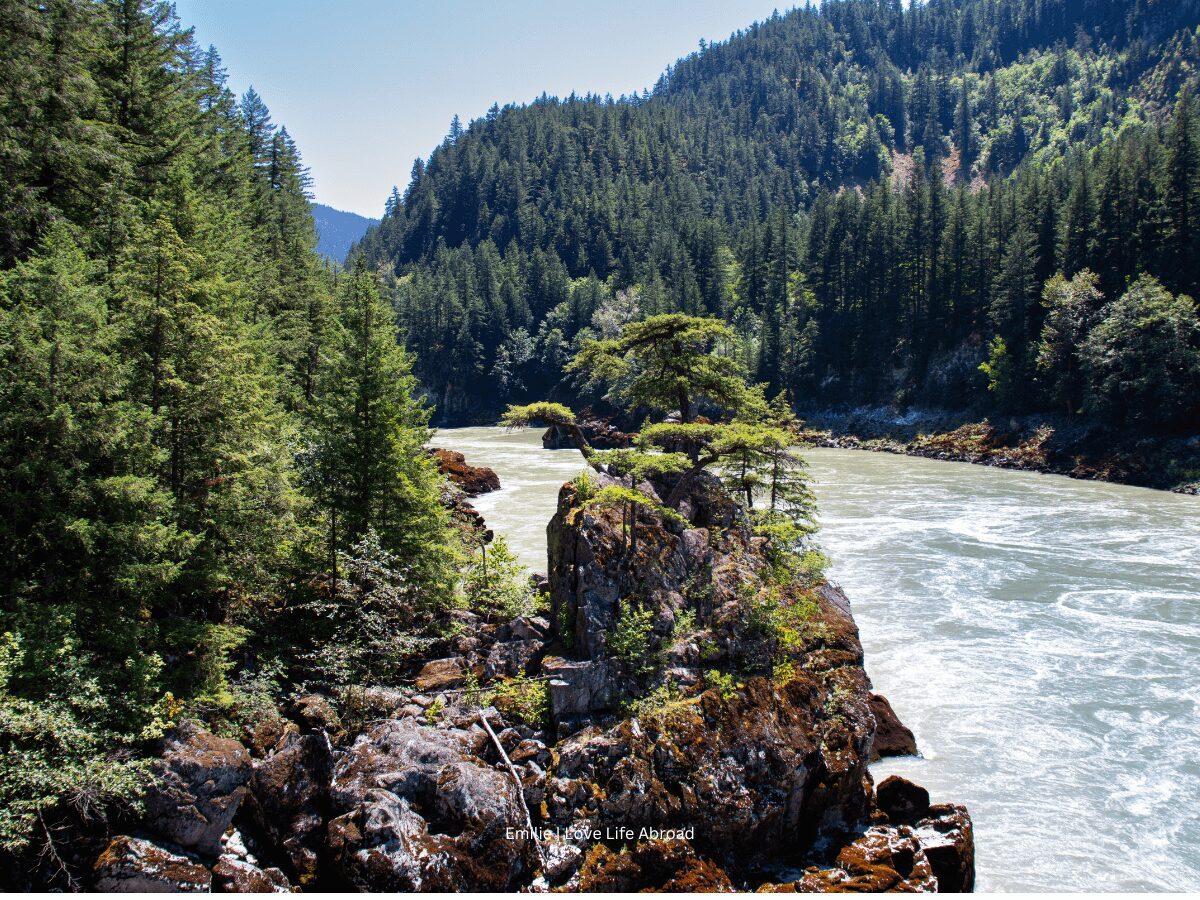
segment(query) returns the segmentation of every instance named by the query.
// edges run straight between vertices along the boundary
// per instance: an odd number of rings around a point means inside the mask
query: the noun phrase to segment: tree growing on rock
[[[566,366],[566,371],[580,373],[588,385],[607,384],[608,396],[633,408],[645,407],[664,413],[677,410],[680,422],[691,422],[698,403],[703,400],[725,409],[738,409],[745,400],[746,376],[738,360],[715,351],[722,344],[732,346],[737,338],[728,327],[714,319],[672,313],[654,316],[624,325],[619,337],[588,342]]]
[[[813,500],[793,431],[796,422],[783,395],[767,403],[762,387],[749,385],[744,369],[736,360],[719,352],[721,342],[734,338],[727,328],[714,320],[671,313],[624,325],[619,337],[588,342],[567,366],[591,384],[608,384],[610,398],[624,400],[631,408],[648,407],[661,413],[678,412],[674,419],[646,425],[633,449],[601,451],[591,447],[572,410],[562,404],[545,402],[509,407],[501,421],[509,427],[521,427],[538,421],[564,429],[591,468],[621,480],[623,485],[604,488],[587,504],[619,506],[630,548],[635,547],[638,516],[646,508],[677,517],[680,504],[705,470],[720,470],[758,525],[793,544],[815,530]],[[669,484],[665,498],[649,500],[640,488],[645,482]],[[726,419],[716,422],[695,418],[696,404],[702,400]]]

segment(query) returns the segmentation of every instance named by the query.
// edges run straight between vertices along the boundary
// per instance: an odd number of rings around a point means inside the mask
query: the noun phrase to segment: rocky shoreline
[[[143,810],[120,821],[91,866],[91,887],[107,891],[476,890],[560,890],[967,891],[974,885],[974,849],[970,815],[961,805],[933,804],[923,788],[893,777],[874,788],[867,764],[880,755],[916,752],[912,736],[871,687],[849,602],[840,589],[817,576],[809,583],[774,579],[765,542],[714,478],[701,478],[679,505],[678,519],[646,507],[629,518],[588,504],[583,485],[565,484],[549,529],[549,576],[539,583],[549,612],[495,623],[465,610],[454,611],[446,638],[414,666],[411,683],[305,695],[282,704],[281,712],[235,740],[186,723],[163,740]],[[646,482],[637,487],[649,496],[660,496],[670,485]]]
[[[876,407],[846,411],[810,411],[805,414],[806,427],[799,436],[809,446],[875,451],[1061,475],[1079,479],[1122,483],[1194,495],[1200,492],[1200,435],[1164,437],[1122,434],[1109,429],[1054,417],[1020,417],[994,420],[944,412],[913,412],[902,416]]]

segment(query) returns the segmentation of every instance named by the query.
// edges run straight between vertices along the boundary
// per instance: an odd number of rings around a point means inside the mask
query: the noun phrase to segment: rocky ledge
[[[433,447],[429,452],[436,462],[441,473],[467,497],[474,497],[500,489],[500,481],[495,471],[488,467],[479,467],[468,464],[464,455],[460,452]]]
[[[578,427],[591,446],[596,449],[619,449],[631,447],[637,435],[622,431],[609,420],[601,417],[593,412],[590,407],[584,409],[579,416]],[[542,436],[542,444],[545,449],[576,449],[573,437],[569,431],[557,425],[551,425]]]
[[[932,803],[925,789],[894,777],[874,788],[867,764],[880,752],[915,752],[911,736],[871,687],[849,602],[839,588],[820,579],[781,578],[767,546],[715,480],[701,477],[682,502],[678,519],[642,505],[631,510],[592,504],[576,485],[565,485],[549,533],[548,614],[493,624],[460,610],[448,637],[404,686],[342,692],[339,706],[320,694],[299,697],[242,743],[184,726],[165,740],[143,816],[128,821],[95,862],[92,886],[113,891],[465,890],[968,891],[974,883],[974,851],[970,816],[962,806]],[[659,497],[669,485],[645,483],[642,493]],[[613,483],[601,474],[587,491]]]

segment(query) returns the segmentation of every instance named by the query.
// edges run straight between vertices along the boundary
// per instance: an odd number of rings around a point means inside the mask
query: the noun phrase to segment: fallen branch
[[[479,714],[479,719],[498,751],[516,785],[518,798],[521,805],[528,830],[534,842],[539,858],[543,872],[545,872],[547,863],[546,856],[540,839],[533,825],[531,816],[524,795],[523,787],[520,777],[489,722],[485,713],[482,709]]]

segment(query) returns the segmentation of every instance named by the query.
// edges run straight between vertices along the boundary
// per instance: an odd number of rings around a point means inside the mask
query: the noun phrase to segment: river
[[[876,763],[875,778],[899,773],[928,787],[935,801],[965,802],[975,819],[979,891],[1200,890],[1200,499],[1131,487],[861,451],[820,449],[807,452],[821,511],[820,542],[833,560],[831,575],[850,596],[865,647],[867,671],[917,737],[922,756]],[[532,569],[546,568],[545,526],[554,511],[558,486],[583,467],[578,452],[542,450],[539,431],[469,428],[440,431],[435,444],[464,452],[469,462],[497,470],[503,490],[477,499],[475,506]]]

